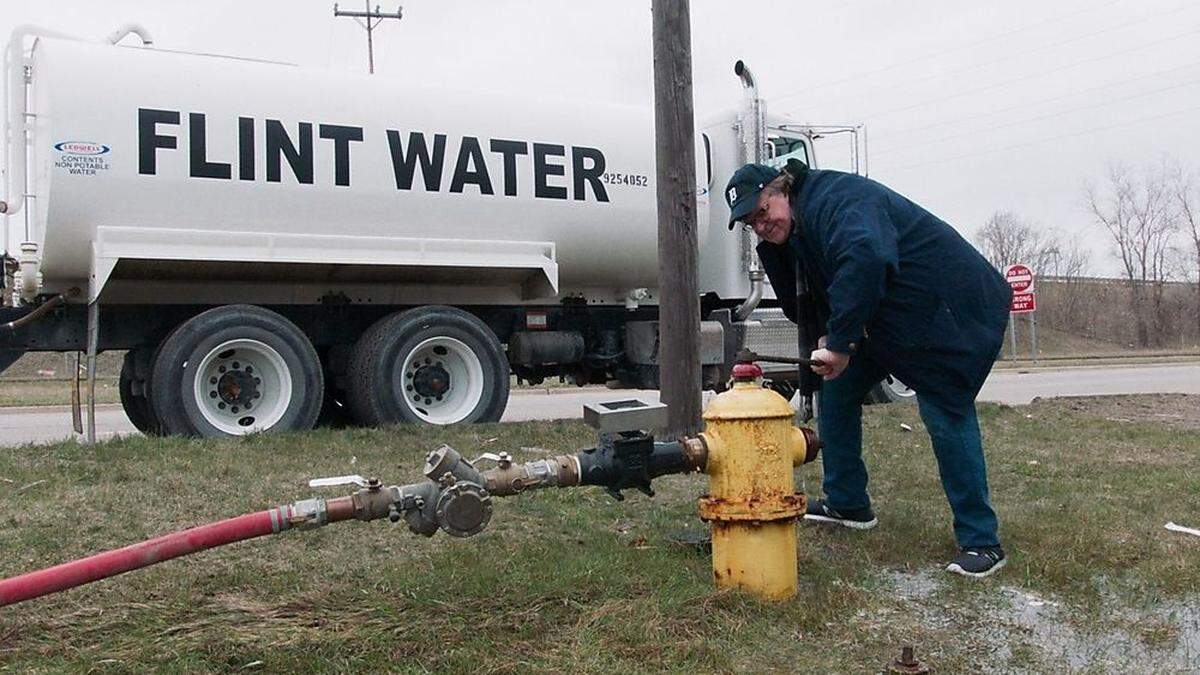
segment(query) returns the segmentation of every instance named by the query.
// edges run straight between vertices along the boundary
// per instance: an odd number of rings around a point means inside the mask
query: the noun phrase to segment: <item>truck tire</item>
[[[161,426],[154,414],[150,401],[146,394],[149,388],[149,373],[139,372],[136,362],[140,359],[150,360],[139,350],[129,350],[125,355],[119,377],[118,387],[121,405],[130,422],[142,433],[151,436],[162,435]]]
[[[875,385],[868,393],[864,401],[867,404],[883,404],[909,400],[915,396],[915,392],[901,381],[889,374],[886,378]]]
[[[273,311],[250,305],[229,305],[205,311],[180,325],[161,345],[152,370],[150,396],[152,409],[167,434],[210,437],[244,435],[249,433],[312,429],[316,421],[324,396],[324,382],[319,358],[309,339],[291,322]]]
[[[506,408],[509,391],[509,363],[495,334],[478,318],[462,310],[443,306],[425,306],[384,317],[364,332],[353,349],[347,369],[347,406],[360,424],[371,426],[399,423],[451,424],[498,421]]]

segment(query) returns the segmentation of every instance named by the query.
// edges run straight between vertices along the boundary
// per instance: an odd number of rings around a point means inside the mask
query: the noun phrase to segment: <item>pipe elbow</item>
[[[761,301],[764,293],[764,284],[765,272],[756,269],[749,271],[749,279],[751,283],[750,295],[735,309],[734,314],[736,320],[741,321],[745,321],[757,307]]]
[[[738,60],[734,66],[734,72],[740,79],[744,87],[748,90],[756,92],[756,83],[750,69],[746,66],[742,60]]]

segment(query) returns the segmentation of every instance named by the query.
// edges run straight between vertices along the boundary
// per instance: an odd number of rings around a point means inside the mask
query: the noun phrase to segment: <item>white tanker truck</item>
[[[538,97],[486,95],[400,85],[387,79],[307,69],[284,64],[156,49],[142,28],[131,25],[98,43],[28,27],[14,31],[6,56],[4,292],[0,336],[0,372],[26,351],[127,351],[119,386],[130,421],[145,432],[210,436],[313,427],[321,416],[345,415],[362,424],[496,421],[508,402],[510,373],[533,384],[556,375],[581,384],[616,380],[633,387],[657,385],[657,270],[653,119],[650,108]],[[750,234],[726,231],[727,207],[718,192],[737,165],[752,159],[813,161],[813,131],[765,117],[748,71],[738,67],[747,91],[744,108],[702,120],[695,141],[705,386],[719,387],[745,337],[746,319],[765,293]],[[783,331],[769,350],[795,353],[794,332]],[[131,31],[143,38],[140,46],[117,45]]]

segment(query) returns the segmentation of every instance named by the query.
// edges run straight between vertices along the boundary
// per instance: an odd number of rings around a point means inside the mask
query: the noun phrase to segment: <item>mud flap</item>
[[[0,375],[25,353],[23,350],[11,349],[0,349]]]

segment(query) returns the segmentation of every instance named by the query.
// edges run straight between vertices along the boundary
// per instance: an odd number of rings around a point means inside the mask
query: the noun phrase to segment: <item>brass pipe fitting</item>
[[[579,460],[573,455],[562,455],[549,459],[517,464],[502,458],[496,467],[481,472],[484,480],[484,486],[489,493],[498,496],[512,496],[530,489],[573,486],[579,484],[580,469]]]

